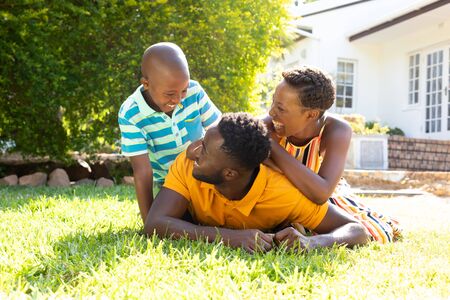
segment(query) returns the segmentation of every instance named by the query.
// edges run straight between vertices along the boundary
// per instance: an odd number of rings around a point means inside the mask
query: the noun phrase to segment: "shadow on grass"
[[[47,256],[43,255],[39,257],[40,261],[36,264],[27,268],[22,269],[17,275],[17,280],[29,282],[31,288],[26,292],[31,293],[35,291],[56,291],[61,285],[76,286],[79,278],[81,274],[93,274],[101,265],[111,270],[118,264],[120,260],[135,254],[145,252],[148,246],[146,237],[132,229],[114,230],[110,229],[101,233],[91,234],[84,232],[78,232],[64,237],[56,242],[53,246],[53,253]]]
[[[211,261],[211,256],[219,260],[226,261],[230,263],[237,260],[246,264],[250,281],[259,281],[262,274],[266,275],[272,282],[282,283],[286,282],[294,277],[304,277],[321,275],[330,276],[334,276],[336,271],[336,265],[346,265],[350,266],[352,261],[352,250],[348,249],[343,246],[335,246],[332,248],[319,249],[308,252],[298,252],[284,248],[275,248],[268,252],[258,252],[251,255],[242,249],[233,249],[226,246],[221,243],[208,243],[201,241],[190,241],[186,239],[176,241],[168,240],[163,240],[164,243],[163,250],[167,255],[172,255],[177,252],[181,262],[186,255],[190,256],[199,255],[201,262]],[[241,277],[240,270],[235,270],[228,274],[232,279]],[[200,268],[206,270],[212,266],[206,264],[201,264]],[[312,284],[310,280],[307,284]],[[314,287],[311,285],[311,291]]]
[[[262,273],[272,281],[277,282],[285,282],[290,278],[300,275],[306,277],[323,274],[329,276],[334,276],[334,265],[348,262],[348,250],[342,248],[324,249],[307,253],[297,253],[283,249],[278,249],[265,253],[248,254],[243,249],[232,249],[220,243],[208,243],[200,241],[160,239],[155,236],[148,237],[133,229],[114,230],[110,229],[101,233],[91,234],[84,232],[78,232],[64,237],[56,242],[53,246],[53,253],[47,256],[43,255],[39,258],[39,262],[18,272],[16,281],[28,282],[30,287],[26,293],[56,291],[62,286],[69,288],[76,287],[85,275],[91,276],[101,267],[107,271],[115,269],[123,260],[130,256],[144,254],[149,255],[153,252],[160,252],[177,262],[177,268],[184,268],[188,273],[191,268],[189,257],[199,256],[200,264],[194,267],[202,269],[206,272],[211,268],[216,266],[207,263],[216,259],[225,265],[238,261],[247,266],[248,280],[258,282]],[[240,270],[230,270],[228,274],[232,279],[241,277]]]
[[[198,267],[206,272],[212,267],[208,262],[218,260],[225,265],[229,263],[239,261],[247,266],[248,280],[253,281],[258,281],[262,273],[274,282],[285,282],[293,276],[313,276],[322,274],[333,277],[335,264],[349,263],[349,250],[339,247],[318,250],[307,253],[297,253],[283,249],[276,249],[266,253],[250,254],[241,249],[232,249],[220,243],[209,243],[202,241],[160,239],[154,235],[149,237],[134,229],[125,229],[119,230],[110,228],[104,232],[91,234],[83,231],[77,232],[63,237],[53,244],[53,252],[48,255],[41,255],[35,265],[24,268],[17,273],[16,281],[26,282],[30,285],[27,293],[32,294],[37,291],[42,292],[54,292],[62,286],[69,288],[77,286],[85,275],[91,276],[101,267],[108,271],[113,269],[128,257],[141,254],[150,255],[154,252],[160,252],[178,262],[177,267],[183,267],[188,273],[191,267],[189,258],[198,256],[201,263]],[[241,277],[240,270],[231,270],[228,274],[232,279]]]
[[[134,199],[134,188],[127,186],[118,186],[103,188],[98,188],[92,185],[81,185],[83,186],[66,187],[68,188],[58,187],[30,187],[20,186],[0,187],[0,210],[10,209],[17,210],[37,200],[41,201],[42,199],[51,198],[56,198],[60,197],[64,199],[71,200],[78,198],[89,198],[93,199],[97,198],[117,196],[118,201],[123,201],[126,199]]]

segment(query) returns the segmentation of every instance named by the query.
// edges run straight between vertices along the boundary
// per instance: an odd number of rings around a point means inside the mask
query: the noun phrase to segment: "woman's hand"
[[[273,161],[272,159],[268,158],[264,161],[263,160],[263,164],[267,166],[273,170],[278,172],[282,174],[283,173],[276,165]]]
[[[281,137],[277,135],[273,124],[272,119],[270,116],[266,116],[263,120],[265,124],[268,131],[270,137],[273,142],[278,143],[280,142]]]

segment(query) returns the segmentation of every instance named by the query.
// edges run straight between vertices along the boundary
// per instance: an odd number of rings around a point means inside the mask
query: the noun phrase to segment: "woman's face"
[[[277,135],[289,137],[300,133],[309,125],[310,119],[308,113],[309,109],[303,107],[298,97],[298,92],[292,87],[287,84],[284,79],[277,87],[273,96],[273,101],[269,113],[272,118],[275,131],[276,131]]]

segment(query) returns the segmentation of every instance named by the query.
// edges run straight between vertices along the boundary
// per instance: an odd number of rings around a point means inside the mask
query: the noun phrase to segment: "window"
[[[338,60],[338,66],[336,84],[336,108],[353,108],[354,90],[355,63],[350,61]]]
[[[410,105],[417,104],[419,101],[419,71],[420,57],[419,53],[414,55],[409,56],[409,86],[408,93],[409,91],[408,104]]]
[[[448,100],[447,107],[448,112],[447,113],[447,130],[450,131],[450,89],[449,91],[450,87],[450,49],[449,47],[448,56],[448,75],[447,73],[448,79],[448,83],[446,88],[446,92]]]
[[[427,55],[426,70],[426,105],[425,132],[428,133],[441,132],[442,105],[443,87],[442,89],[443,79],[443,51],[439,50]]]

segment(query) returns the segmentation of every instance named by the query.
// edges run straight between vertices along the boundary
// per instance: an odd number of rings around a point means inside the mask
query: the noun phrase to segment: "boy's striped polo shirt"
[[[120,109],[118,118],[121,134],[121,140],[122,154],[126,156],[134,156],[148,153],[153,171],[153,180],[159,183],[163,183],[169,168],[179,153],[185,150],[190,143],[203,137],[207,128],[220,118],[221,113],[213,103],[198,82],[191,80],[187,92],[186,98],[182,99],[180,103],[174,110],[171,117],[162,112],[157,112],[150,107],[143,98],[141,91],[143,87],[139,86],[136,90],[122,105]]]

